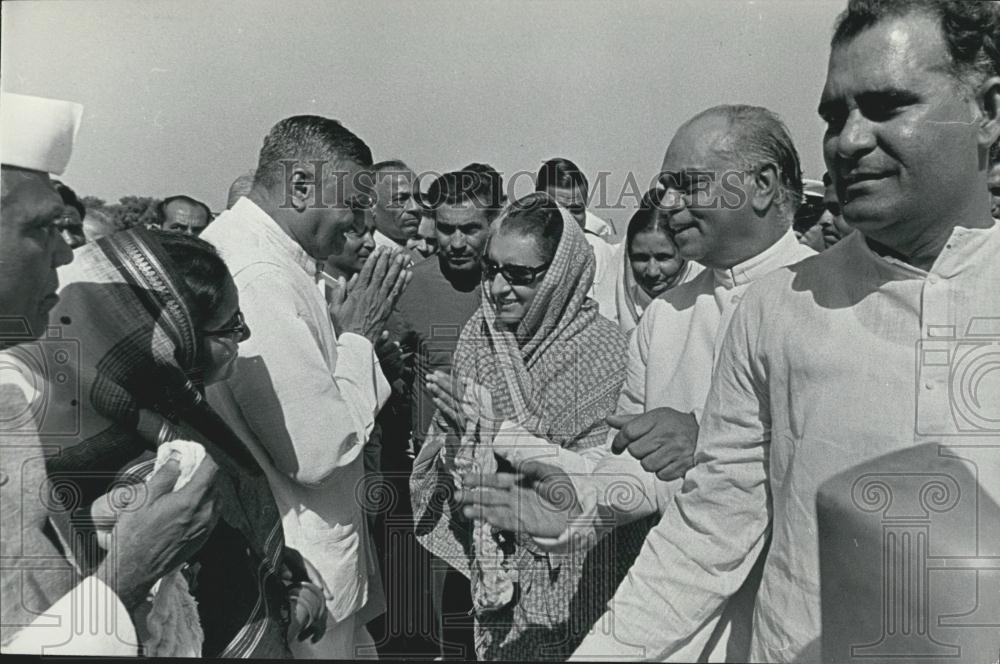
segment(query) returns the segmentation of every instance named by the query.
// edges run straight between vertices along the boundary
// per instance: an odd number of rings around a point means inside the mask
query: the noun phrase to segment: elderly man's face
[[[727,268],[739,263],[745,252],[745,240],[753,235],[757,227],[749,201],[749,179],[744,172],[717,154],[714,146],[728,133],[728,121],[716,116],[707,116],[682,127],[669,145],[661,169],[667,188],[661,201],[680,254],[685,259],[698,261],[709,267]]]
[[[390,170],[379,173],[374,192],[375,199],[374,212],[376,229],[398,243],[405,243],[408,239],[416,238],[421,218],[421,209],[416,196],[418,192],[415,174],[409,170]]]
[[[0,233],[4,239],[0,243],[0,335],[40,337],[48,323],[48,315],[59,299],[55,294],[58,284],[56,268],[72,261],[72,252],[60,233],[58,222],[64,211],[62,199],[52,186],[46,173],[4,167],[2,175],[2,207],[0,211]]]
[[[940,27],[934,19],[915,13],[878,23],[832,51],[819,111],[828,125],[824,139],[824,156],[846,221],[866,235],[907,255],[914,255],[943,233],[942,226],[984,193],[975,190],[980,182],[974,102],[968,99],[948,71],[949,55]]]
[[[328,165],[324,175],[324,186],[321,207],[310,209],[294,230],[294,238],[311,257],[319,261],[324,261],[333,254],[344,254],[349,235],[362,236],[371,220],[371,205],[369,171],[356,162],[343,161]],[[314,198],[309,205],[317,204]]]
[[[210,221],[204,208],[183,200],[175,200],[164,208],[164,220],[162,226],[163,230],[183,233],[197,236],[206,228]]]

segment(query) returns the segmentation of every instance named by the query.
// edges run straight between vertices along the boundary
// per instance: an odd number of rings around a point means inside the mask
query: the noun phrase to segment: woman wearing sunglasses
[[[596,303],[586,296],[594,277],[595,261],[577,221],[548,195],[538,192],[510,204],[494,223],[483,260],[483,304],[461,332],[454,360],[454,380],[439,373],[429,376],[428,387],[438,408],[427,441],[415,463],[411,481],[417,537],[425,547],[470,578],[475,618],[476,656],[486,660],[565,659],[594,622],[641,544],[642,532],[632,531],[560,560],[547,556],[529,539],[464,518],[452,495],[464,472],[498,472],[535,455],[583,456],[603,444],[609,430],[603,419],[613,411],[625,373],[626,338],[613,323],[597,314]]]
[[[219,470],[213,481],[218,521],[200,548],[193,545],[183,582],[197,603],[182,599],[147,620],[145,611],[158,611],[156,602],[139,604],[131,613],[144,653],[151,656],[288,657],[289,596],[296,597],[297,610],[309,602],[318,612],[293,624],[293,636],[318,636],[306,623],[324,625],[322,583],[295,552],[284,548],[280,516],[256,457],[206,402],[203,387],[231,373],[240,343],[251,335],[239,310],[239,293],[225,264],[210,243],[190,236],[137,229],[117,233],[80,248],[73,263],[59,271],[62,285],[52,316],[68,349],[52,348],[57,383],[79,386],[71,399],[54,391],[45,411],[46,427],[41,441],[61,450],[46,463],[52,496],[71,519],[55,520],[64,542],[108,541],[105,534],[132,499],[141,499],[146,494],[135,485],[152,474],[158,446],[178,440],[198,442]],[[82,571],[97,566],[106,554],[99,548],[85,546],[72,554]]]

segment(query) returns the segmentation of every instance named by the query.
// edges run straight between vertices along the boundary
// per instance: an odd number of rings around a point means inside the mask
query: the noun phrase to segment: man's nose
[[[71,263],[74,257],[72,249],[64,237],[62,232],[53,233],[53,239],[54,245],[52,249],[52,267],[55,268]]]
[[[871,122],[863,116],[861,112],[856,109],[850,112],[841,130],[837,136],[837,154],[842,157],[849,158],[856,157],[859,152],[871,150],[875,145],[874,133],[872,131]]]
[[[451,246],[453,249],[457,248],[461,249],[466,247],[468,243],[465,234],[461,232],[456,232],[452,235],[451,242]]]

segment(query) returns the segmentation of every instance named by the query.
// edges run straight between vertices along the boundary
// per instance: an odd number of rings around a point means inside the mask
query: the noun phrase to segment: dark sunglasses
[[[250,329],[246,324],[242,311],[238,310],[234,316],[224,328],[203,333],[204,337],[237,337],[237,342],[242,342],[247,340],[251,335]]]
[[[517,265],[501,265],[484,256],[480,259],[483,279],[490,282],[500,273],[510,286],[527,286],[533,284],[538,278],[543,273],[550,267],[551,263],[547,263],[540,266],[533,267]]]

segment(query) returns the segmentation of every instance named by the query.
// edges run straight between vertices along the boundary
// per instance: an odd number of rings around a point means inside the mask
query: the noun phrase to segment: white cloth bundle
[[[204,635],[201,627],[196,603],[190,592],[185,576],[177,569],[167,574],[156,583],[151,590],[152,606],[145,620],[148,636],[144,644],[145,654],[151,657],[201,657]],[[180,474],[173,488],[174,492],[186,485],[205,457],[205,448],[196,442],[177,440],[159,446],[153,474],[166,463],[174,450],[180,454]]]

